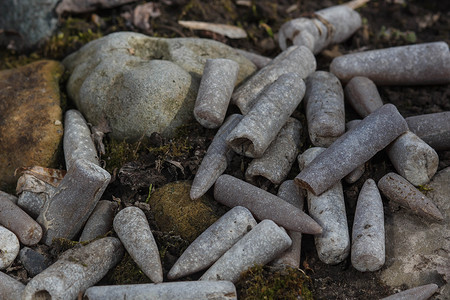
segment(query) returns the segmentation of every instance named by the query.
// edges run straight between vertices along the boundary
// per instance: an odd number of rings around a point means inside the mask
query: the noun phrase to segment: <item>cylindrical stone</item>
[[[436,172],[439,164],[439,157],[435,150],[426,143],[415,134],[409,131],[408,131],[397,138],[390,146],[386,148],[389,157],[397,172],[415,186],[423,185],[429,182]]]
[[[20,245],[19,241],[15,234],[6,228],[0,225],[0,270],[5,269],[11,265],[19,253]]]
[[[89,217],[103,193],[110,181],[111,177],[109,173],[100,167],[89,161],[84,159],[78,159],[73,164],[59,185],[53,196],[46,202],[42,211],[37,220],[44,230],[44,235],[43,242],[49,246],[52,242],[53,238],[57,238],[61,237],[71,239],[79,232]]]
[[[132,206],[124,209],[119,212],[114,219],[113,224],[114,229],[127,251],[146,276],[155,283],[163,282],[163,277],[162,266],[157,245],[150,228],[146,217],[143,211],[137,207]]]
[[[253,185],[229,175],[222,175],[216,181],[214,189],[214,196],[217,201],[229,207],[239,206],[243,206],[250,210],[256,218],[260,220],[269,219],[289,230],[310,234],[320,234],[323,230],[314,220],[300,209],[278,197]]]
[[[450,54],[448,45],[444,42],[427,43],[381,49],[349,54],[334,58],[330,66],[330,71],[345,83],[355,76],[363,76],[368,78],[378,85],[422,85],[445,84],[450,83]]]
[[[345,88],[345,99],[354,109],[362,118],[364,118],[374,111],[382,106],[383,104],[382,100],[376,86],[373,81],[366,77],[356,76],[351,79],[347,84]]]
[[[293,118],[289,118],[285,125],[282,128],[275,139],[266,150],[261,158],[253,159],[247,168],[245,175],[246,180],[249,182],[256,183],[258,178],[262,177],[270,181],[274,184],[279,185],[287,176],[292,166],[299,151],[302,127],[301,122]]]
[[[199,123],[204,127],[209,128],[217,128],[223,123],[237,78],[239,68],[239,64],[232,60],[228,59],[207,59],[204,69],[194,109],[194,116]]]
[[[345,207],[345,203],[343,190],[341,182],[338,182],[319,196],[314,195],[311,191],[307,191],[308,211],[310,215],[323,229],[323,234],[314,236],[318,256],[321,261],[327,264],[338,264],[348,257],[350,250],[350,239],[348,226]],[[304,169],[307,166],[319,155],[326,149],[324,148],[314,147],[310,148],[300,155],[298,160],[300,169]]]
[[[287,232],[292,241],[292,245],[284,252],[271,263],[274,265],[288,265],[294,268],[299,268],[300,264],[301,244],[302,234],[303,233],[289,230]],[[283,182],[280,186],[278,190],[277,196],[301,210],[303,210],[304,201],[304,197],[302,192],[299,187],[295,184],[293,180],[288,180]]]
[[[352,235],[351,261],[354,268],[362,272],[379,270],[385,264],[385,239],[384,218],[383,205],[381,197],[376,184],[373,179],[367,179],[362,188],[358,197],[353,226]]]
[[[270,220],[263,220],[248,233],[243,237],[230,249],[219,258],[202,276],[199,280],[225,280],[235,282],[239,279],[240,274],[256,264],[264,265],[279,255],[290,246],[292,242],[286,231],[281,228]]]
[[[408,130],[406,122],[400,114],[395,106],[391,104],[386,104],[368,116],[363,120],[353,129],[349,131],[336,140],[333,144],[318,156],[313,162],[300,172],[295,179],[295,182],[303,188],[308,190],[317,195],[322,193],[331,187],[340,180],[357,167],[368,160],[385,147],[401,134]]]
[[[253,75],[244,83],[237,88],[233,94],[231,102],[239,107],[240,110],[245,116],[260,99],[263,90],[277,80],[281,75],[292,72],[298,74],[301,79],[308,77],[316,68],[316,61],[314,55],[308,48],[301,46],[292,46],[281,53],[276,57],[266,66]]]
[[[263,154],[277,135],[280,130],[284,125],[289,117],[294,111],[303,98],[305,91],[305,84],[299,75],[295,73],[288,73],[282,75],[273,83],[259,96],[259,100],[242,120],[231,132],[226,139],[227,143],[235,152],[249,157],[256,158],[262,157]]]
[[[19,207],[7,198],[0,198],[0,225],[2,225],[10,230],[15,234],[22,244],[27,245],[35,245],[41,240],[43,233],[41,226],[32,218]]]
[[[315,12],[314,17],[310,19],[306,18],[300,18],[292,20],[282,25],[279,32],[279,40],[280,48],[285,50],[289,41],[295,45],[302,45],[308,47],[314,54],[318,54],[325,48],[330,45],[339,43],[347,39],[357,30],[361,27],[362,23],[361,17],[356,11],[345,5],[339,5],[323,9]]]
[[[19,254],[19,258],[22,264],[27,271],[29,277],[34,277],[43,271],[50,265],[48,261],[43,255],[32,249],[27,247],[23,247],[20,251]]]
[[[5,300],[14,300],[21,299],[21,295],[25,286],[24,284],[2,272],[0,272],[0,299]]]
[[[260,69],[272,62],[272,58],[260,55],[255,53],[240,49],[235,49],[238,53],[246,58],[255,64],[258,69]]]
[[[213,264],[218,259],[240,239],[252,229],[257,223],[249,210],[241,206],[236,206],[229,211],[207,229],[193,242],[189,246],[183,253],[173,266],[166,277],[171,280],[186,276],[207,268]]]
[[[361,178],[365,171],[365,162],[357,167],[352,171],[344,177],[344,179],[347,183],[351,184],[354,183]],[[346,127],[347,131],[348,131],[355,127],[362,120],[353,120],[346,123]]]
[[[17,204],[18,201],[18,197],[15,196],[2,191],[0,191],[0,199],[7,199],[14,203],[15,204]]]
[[[410,130],[423,140],[425,142],[433,148],[438,151],[444,150],[450,150],[450,111],[444,112],[414,116],[405,118]]]
[[[424,285],[406,290],[381,299],[382,300],[426,300],[430,298],[439,288],[438,285],[434,284],[426,284],[428,285]]]
[[[140,284],[108,286],[94,286],[86,290],[83,300],[105,300],[116,299],[139,300],[149,299],[168,300],[237,300],[237,295],[234,283],[227,281],[186,281],[184,282],[168,282],[156,284]]]
[[[441,213],[434,203],[405,179],[396,173],[388,173],[379,180],[378,187],[383,194],[390,200],[398,203],[402,206],[409,209],[417,215],[440,221],[444,219]]]
[[[28,283],[23,292],[22,296],[22,300],[48,299],[57,300],[74,300],[78,298],[79,294],[84,292],[87,288],[92,286],[105,276],[107,272],[119,262],[123,256],[124,251],[119,239],[111,237],[107,237],[95,241],[85,246],[68,250],[61,255],[57,261],[41,273],[37,275]]]
[[[65,113],[63,145],[64,153],[66,164],[66,169],[69,170],[77,159],[84,159],[89,161],[96,165],[99,165],[99,160],[95,146],[91,136],[91,132],[82,114],[78,110],[71,109]]]
[[[328,147],[339,137],[345,132],[345,119],[344,92],[339,79],[331,73],[323,71],[316,71],[306,79],[306,91],[305,95],[306,115],[309,135],[312,145],[320,147]]]
[[[204,195],[211,187],[220,175],[224,172],[235,153],[226,143],[226,139],[229,134],[242,119],[244,117],[239,114],[230,115],[225,122],[217,132],[206,153],[198,169],[192,184],[190,192],[190,198],[193,200],[197,199]]]
[[[80,242],[92,240],[109,232],[112,228],[113,220],[115,211],[117,208],[118,204],[115,202],[104,200],[100,200],[97,204],[94,210],[87,221],[85,225],[81,235],[79,239]]]

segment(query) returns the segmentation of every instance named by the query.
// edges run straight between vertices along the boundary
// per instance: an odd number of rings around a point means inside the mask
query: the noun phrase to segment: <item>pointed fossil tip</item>
[[[193,186],[191,186],[190,195],[190,199],[192,200],[196,200],[200,198],[204,193],[200,188]]]
[[[179,278],[180,277],[179,274],[179,269],[176,263],[174,263],[176,264],[172,267],[167,275],[167,279],[170,280],[174,280]]]

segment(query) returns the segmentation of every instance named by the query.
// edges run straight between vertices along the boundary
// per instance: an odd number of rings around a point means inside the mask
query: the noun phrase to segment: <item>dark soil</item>
[[[290,19],[309,14],[319,9],[338,4],[343,1],[318,0],[314,1],[248,1],[249,5],[236,5],[237,1],[225,0],[208,1],[162,0],[156,2],[162,14],[151,20],[151,28],[144,32],[122,17],[124,12],[131,12],[136,3],[113,9],[78,15],[64,14],[61,19],[61,28],[68,28],[71,34],[83,33],[79,39],[69,41],[53,38],[30,53],[10,52],[5,54],[1,68],[15,65],[4,60],[15,57],[27,62],[31,57],[60,59],[77,49],[90,39],[116,31],[124,30],[141,32],[149,35],[171,37],[198,37],[215,39],[231,46],[255,52],[270,57],[275,57],[280,51],[277,44],[276,34],[283,23]],[[153,190],[169,182],[180,180],[192,180],[201,161],[216,131],[203,128],[194,122],[181,129],[178,139],[165,140],[156,134],[146,138],[139,144],[128,145],[133,155],[113,166],[109,151],[103,158],[106,168],[114,175],[114,180],[103,197],[111,200],[121,198],[123,205],[138,205],[145,210],[150,184]],[[417,43],[443,40],[450,44],[450,1],[377,1],[373,0],[359,10],[364,20],[364,25],[354,36],[344,43],[329,48],[317,56],[318,70],[327,70],[333,57],[351,52]],[[363,273],[356,271],[351,265],[349,259],[335,266],[326,265],[318,259],[312,236],[305,235],[302,247],[302,270],[312,278],[313,292],[315,299],[378,299],[393,293],[391,289],[382,285],[378,278],[379,272]],[[394,103],[404,117],[450,110],[450,86],[412,86],[408,87],[378,87],[384,103]],[[367,170],[363,177],[353,185],[344,184],[349,225],[352,225],[356,199],[360,188],[367,177],[377,180],[393,168],[384,153],[378,153],[367,165]],[[248,38],[235,40],[207,31],[194,31],[179,26],[177,20],[190,20],[229,24],[242,26],[248,34]],[[236,156],[226,173],[242,178],[249,159]],[[180,249],[170,249],[163,265],[166,273],[180,254]],[[450,165],[450,152],[440,152],[440,170]],[[22,268],[18,264],[11,271],[27,280]],[[351,120],[359,116],[348,106],[346,120]],[[260,186],[275,193],[277,187],[264,182]],[[304,121],[303,109],[300,105],[294,116]],[[293,179],[299,171],[295,165],[288,179]],[[306,138],[302,151],[311,145]],[[107,148],[114,142],[106,139]],[[156,225],[151,221],[151,226],[156,230]],[[73,106],[69,101],[67,107]]]

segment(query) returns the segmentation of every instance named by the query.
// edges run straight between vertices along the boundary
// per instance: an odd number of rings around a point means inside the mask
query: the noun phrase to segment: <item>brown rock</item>
[[[56,154],[63,134],[62,113],[60,105],[59,80],[65,68],[58,61],[43,60],[12,70],[5,70],[0,72],[0,118],[0,154],[0,189],[13,187],[17,179],[14,175],[14,171],[19,167],[36,165],[43,166],[51,166],[55,163]]]
[[[191,182],[187,181],[177,181],[165,185],[154,192],[150,199],[150,206],[155,215],[155,220],[160,230],[173,233],[179,235],[184,239],[190,242],[194,241],[199,235],[222,216],[227,210],[209,197],[205,195],[196,200],[191,200],[190,197]]]

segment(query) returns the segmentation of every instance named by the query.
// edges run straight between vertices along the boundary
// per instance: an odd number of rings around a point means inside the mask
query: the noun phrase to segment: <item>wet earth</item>
[[[310,15],[314,11],[343,2],[326,0],[308,1],[242,1],[220,0],[213,1],[185,0],[162,0],[154,2],[160,14],[150,19],[147,29],[136,28],[126,17],[138,3],[133,3],[116,8],[78,15],[66,13],[59,19],[61,31],[67,32],[64,38],[56,34],[49,41],[30,51],[24,52],[10,50],[1,52],[0,69],[11,67],[39,58],[61,59],[90,40],[117,31],[135,31],[153,36],[174,37],[198,37],[214,39],[234,47],[258,53],[273,58],[281,51],[278,46],[276,34],[283,23],[293,18]],[[127,154],[118,161],[113,161],[114,140],[105,139],[107,153],[102,157],[105,168],[113,174],[113,181],[105,192],[104,199],[121,199],[122,205],[140,203],[141,208],[150,214],[148,207],[144,204],[150,192],[167,183],[180,180],[192,180],[215,132],[201,127],[198,123],[193,122],[180,128],[178,136],[170,140],[164,139],[155,133],[137,143],[124,146]],[[443,40],[450,44],[450,1],[425,1],[387,0],[383,1],[372,1],[358,9],[363,19],[363,27],[349,40],[339,45],[331,46],[317,56],[318,70],[327,70],[332,59],[338,55],[359,51]],[[362,273],[355,270],[348,259],[335,266],[326,265],[318,259],[312,236],[305,235],[302,244],[301,268],[312,280],[313,295],[317,299],[377,299],[392,294],[393,290],[381,284],[378,272]],[[378,87],[384,103],[394,103],[404,117],[421,114],[450,111],[450,86],[435,86]],[[367,178],[372,178],[376,181],[394,168],[382,151],[370,161],[362,178],[352,185],[344,184],[349,226],[352,225],[357,196],[362,185]],[[248,33],[247,39],[231,39],[215,33],[184,28],[178,24],[177,20],[187,20],[238,25]],[[244,179],[244,172],[250,160],[236,156],[225,173]],[[171,247],[164,263],[165,273],[169,270],[181,250]],[[439,152],[440,162],[438,171],[450,165],[450,152]],[[346,121],[352,120],[358,117],[351,107],[346,107]],[[306,127],[303,109],[300,105],[294,114]],[[265,182],[259,182],[260,187],[275,193],[278,187]],[[26,278],[25,274],[18,263],[9,271]],[[287,179],[293,179],[300,171],[295,164]],[[311,146],[308,139],[304,139],[302,151]],[[73,104],[68,100],[65,109],[72,108]],[[68,39],[72,35],[79,35],[78,39]],[[158,232],[155,224],[151,222],[152,229]],[[61,82],[61,87],[63,94],[65,83]],[[230,113],[238,110],[232,107]]]

